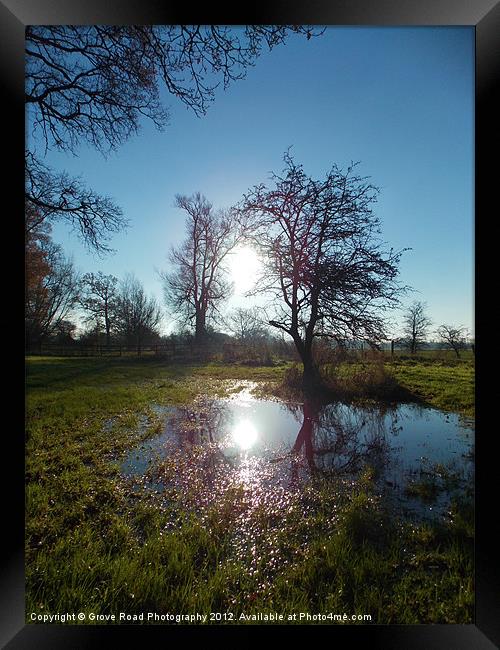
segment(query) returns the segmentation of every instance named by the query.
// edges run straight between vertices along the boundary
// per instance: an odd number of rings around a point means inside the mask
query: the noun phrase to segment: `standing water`
[[[182,494],[195,507],[220,499],[230,489],[242,488],[255,499],[272,503],[274,492],[276,506],[283,505],[291,495],[321,477],[342,483],[347,490],[368,468],[379,492],[391,507],[410,517],[431,517],[445,515],[452,497],[471,487],[473,480],[474,431],[473,420],[414,404],[358,406],[338,402],[322,406],[311,401],[291,403],[256,398],[251,394],[252,385],[225,399],[204,399],[188,407],[156,408],[164,419],[163,431],[132,450],[122,464],[122,474],[158,492]]]

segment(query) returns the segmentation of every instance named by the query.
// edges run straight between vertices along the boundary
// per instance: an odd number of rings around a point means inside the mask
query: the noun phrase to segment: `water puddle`
[[[447,515],[452,497],[473,485],[474,420],[411,404],[365,407],[337,403],[321,406],[312,401],[296,404],[256,398],[252,393],[253,386],[247,382],[242,390],[222,399],[202,399],[190,406],[173,408],[155,406],[155,412],[164,422],[162,433],[147,440],[128,454],[121,466],[121,472],[133,482],[161,493],[168,502],[181,499],[184,508],[192,508],[201,514],[213,503],[221,504],[230,494],[233,511],[236,491],[241,509],[231,515],[248,517],[252,507],[279,513],[290,509],[300,500],[302,510],[307,499],[307,490],[314,489],[317,477],[333,481],[339,490],[348,490],[368,467],[381,497],[405,516],[417,518]]]

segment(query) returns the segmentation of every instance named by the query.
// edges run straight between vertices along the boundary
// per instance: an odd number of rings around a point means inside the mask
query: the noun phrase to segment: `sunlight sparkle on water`
[[[259,436],[254,425],[249,420],[241,420],[236,425],[232,431],[232,438],[235,444],[243,450],[247,450],[253,446]]]

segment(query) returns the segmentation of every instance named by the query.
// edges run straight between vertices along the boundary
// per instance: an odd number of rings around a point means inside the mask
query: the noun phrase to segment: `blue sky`
[[[169,248],[183,240],[184,214],[174,206],[175,195],[202,192],[218,208],[236,203],[247,189],[283,168],[283,154],[290,145],[295,158],[311,176],[321,178],[335,162],[341,167],[360,160],[359,172],[382,190],[375,210],[382,222],[383,238],[395,249],[411,247],[402,257],[400,280],[416,289],[404,299],[404,305],[416,300],[423,300],[436,327],[444,322],[473,328],[474,238],[474,29],[469,27],[415,28],[329,27],[321,37],[309,40],[291,35],[286,44],[260,56],[245,78],[216,93],[216,99],[205,117],[198,118],[167,93],[164,98],[170,110],[170,125],[161,133],[146,121],[141,132],[106,158],[90,148],[82,147],[76,157],[51,151],[46,156],[47,164],[81,177],[97,192],[113,197],[132,223],[129,230],[113,237],[111,245],[117,252],[102,259],[87,251],[64,223],[54,224],[53,239],[73,255],[76,266],[83,272],[102,270],[120,277],[132,271],[149,291],[163,301],[157,269],[166,269]],[[394,313],[394,334],[400,314]],[[166,318],[164,331],[171,329]]]

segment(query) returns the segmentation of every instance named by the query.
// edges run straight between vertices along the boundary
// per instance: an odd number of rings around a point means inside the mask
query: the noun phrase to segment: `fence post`
[[[391,357],[395,356],[394,355],[394,340],[391,340]]]

